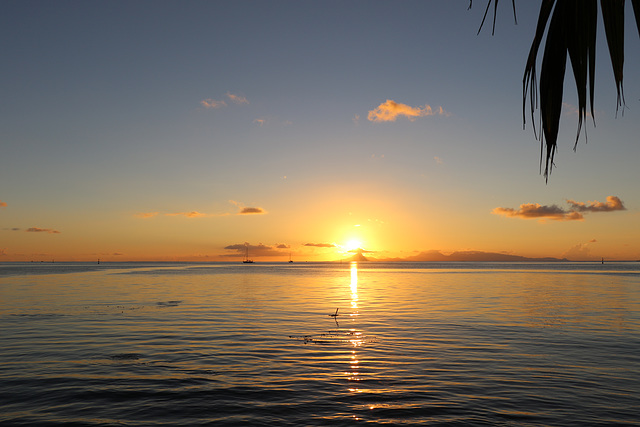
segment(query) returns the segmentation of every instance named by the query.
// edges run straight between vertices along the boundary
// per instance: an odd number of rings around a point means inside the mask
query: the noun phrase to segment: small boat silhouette
[[[249,258],[249,248],[248,244],[245,244],[245,250],[246,248],[245,257],[242,262],[246,264],[250,263],[254,263],[254,261],[253,260]]]

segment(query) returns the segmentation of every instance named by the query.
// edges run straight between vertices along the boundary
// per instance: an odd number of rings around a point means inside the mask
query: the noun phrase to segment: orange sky
[[[101,2],[41,4],[36,15],[30,2],[16,2],[0,19],[0,30],[7,41],[1,85],[0,170],[0,261],[187,260],[198,261],[241,260],[246,241],[256,261],[315,261],[343,259],[348,241],[359,240],[367,258],[407,258],[426,251],[477,251],[576,259],[640,259],[640,167],[640,81],[625,80],[626,107],[616,115],[616,95],[607,54],[597,57],[596,127],[587,122],[588,145],[583,134],[573,152],[577,122],[575,89],[568,77],[555,167],[548,184],[539,173],[540,146],[529,120],[523,130],[521,77],[538,16],[538,2],[519,2],[517,26],[510,12],[499,14],[495,32],[477,32],[484,10],[462,2],[440,1],[399,3],[375,1],[322,4],[311,2],[258,2],[247,8],[240,2],[203,2],[186,9],[176,4],[128,3],[126,8]],[[626,56],[626,76],[640,72],[639,55]],[[627,51],[640,52],[640,40],[631,28]],[[597,51],[606,53],[606,39],[599,37]]]

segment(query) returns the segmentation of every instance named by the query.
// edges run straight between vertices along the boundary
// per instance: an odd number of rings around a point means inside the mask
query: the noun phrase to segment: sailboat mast
[[[249,246],[246,242],[245,245],[245,257],[243,261],[243,263],[253,263],[253,260],[249,259]]]

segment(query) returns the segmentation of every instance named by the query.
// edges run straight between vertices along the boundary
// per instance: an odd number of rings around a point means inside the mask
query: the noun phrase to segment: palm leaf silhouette
[[[594,103],[596,40],[598,7],[597,0],[542,0],[536,30],[526,63],[523,81],[523,121],[526,125],[526,107],[528,98],[534,136],[540,139],[541,147],[540,168],[544,160],[544,177],[547,182],[554,165],[554,158],[557,148],[557,142],[562,106],[564,81],[566,70],[567,57],[569,58],[578,96],[578,122],[576,140],[573,147],[575,151],[585,118],[588,104],[592,119],[594,119]],[[617,94],[616,112],[625,105],[623,87],[624,43],[624,26],[625,0],[601,0],[600,5]],[[640,0],[631,0],[637,27],[640,35]],[[538,54],[546,32],[546,37],[540,70],[540,78],[538,84],[537,72]],[[494,2],[494,26],[498,0],[489,0],[480,28],[484,25],[487,13],[492,2]],[[536,130],[535,111],[539,108],[540,129]],[[512,1],[515,16],[515,0]]]

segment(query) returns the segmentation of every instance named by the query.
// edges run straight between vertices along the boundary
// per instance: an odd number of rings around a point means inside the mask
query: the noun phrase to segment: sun
[[[352,251],[358,249],[360,249],[362,245],[361,241],[353,239],[351,239],[345,243],[344,248],[347,251]]]

